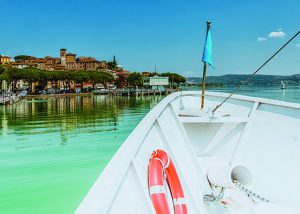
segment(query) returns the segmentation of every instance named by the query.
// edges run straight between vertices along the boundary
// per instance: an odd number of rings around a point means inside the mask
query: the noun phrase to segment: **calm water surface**
[[[0,106],[1,123],[0,140],[0,214],[18,213],[23,214],[35,213],[48,214],[73,213],[76,208],[104,167],[125,139],[144,116],[163,97],[130,98],[118,97],[114,98],[106,96],[79,96],[75,97],[52,97],[46,100],[24,100],[18,104],[10,106]]]
[[[290,102],[300,103],[300,86],[288,86],[288,88],[283,90],[280,89],[280,86],[276,87],[243,87],[238,93],[238,94],[250,96],[279,100],[283,101]],[[232,92],[233,88],[221,88],[217,89],[210,89],[213,91],[228,92]]]
[[[154,105],[164,97],[150,97],[138,98],[95,96],[78,96],[74,97],[51,97],[46,100],[25,100],[18,104],[10,106],[0,106],[1,129],[0,134],[0,214],[20,213],[24,214],[39,213],[48,214],[73,213],[76,208],[107,163],[125,139],[144,116]],[[282,91],[277,88],[243,88],[240,94],[300,103],[300,87],[295,86]],[[213,91],[230,91],[230,89],[222,88]]]

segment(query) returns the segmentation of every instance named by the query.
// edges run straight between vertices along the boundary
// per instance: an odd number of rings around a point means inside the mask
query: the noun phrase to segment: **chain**
[[[247,196],[251,198],[255,198],[261,201],[266,202],[270,202],[269,200],[252,191],[247,188],[242,184],[239,182],[235,180],[233,182],[236,188],[241,191],[247,194]],[[207,202],[221,201],[224,195],[224,191],[223,188],[218,196],[217,196],[213,194],[208,194],[204,196],[204,201]]]
[[[237,181],[235,179],[233,182],[237,189],[238,189],[243,192],[244,192],[249,196],[247,197],[256,198],[264,202],[270,202],[269,200],[252,191],[248,189],[243,185]]]

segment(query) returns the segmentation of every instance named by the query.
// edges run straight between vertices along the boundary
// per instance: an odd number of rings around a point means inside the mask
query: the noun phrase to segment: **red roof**
[[[121,76],[128,75],[129,72],[127,71],[121,71],[116,73],[118,74],[116,75]]]
[[[28,65],[30,63],[26,62],[13,62],[12,65]]]
[[[0,58],[12,58],[12,57],[1,55],[0,54]]]
[[[36,60],[35,61],[35,62],[40,63],[45,63],[49,60],[43,59],[38,59]]]

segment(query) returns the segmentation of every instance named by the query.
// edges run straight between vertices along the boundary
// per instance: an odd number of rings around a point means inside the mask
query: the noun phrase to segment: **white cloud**
[[[267,40],[267,38],[265,37],[258,37],[257,40],[258,42],[262,42]]]
[[[300,48],[300,43],[296,44],[295,46]]]
[[[278,29],[281,31],[274,31],[269,33],[268,37],[271,38],[282,38],[287,34],[283,32],[282,29]]]

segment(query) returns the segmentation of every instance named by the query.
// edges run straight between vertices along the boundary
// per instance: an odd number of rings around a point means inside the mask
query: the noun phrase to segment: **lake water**
[[[9,106],[0,106],[1,129],[0,134],[0,213],[9,214],[16,213],[29,214],[33,213],[54,214],[64,214],[73,213],[78,205],[110,159],[125,139],[144,116],[154,105],[164,97],[136,97],[84,96],[76,96],[74,97],[50,97],[46,100],[24,100],[20,103]],[[283,91],[277,88],[246,88],[241,90],[240,94],[269,98],[300,103],[300,87],[295,86]],[[222,88],[215,91],[229,91],[231,90]]]
[[[164,97],[152,97],[138,98],[99,96],[78,96],[76,97],[52,97],[47,100],[24,100],[20,103],[10,106],[0,106],[1,123],[0,140],[0,214],[27,214],[31,213],[52,214],[60,214],[73,213],[106,164],[129,134],[144,116],[155,104]]]

